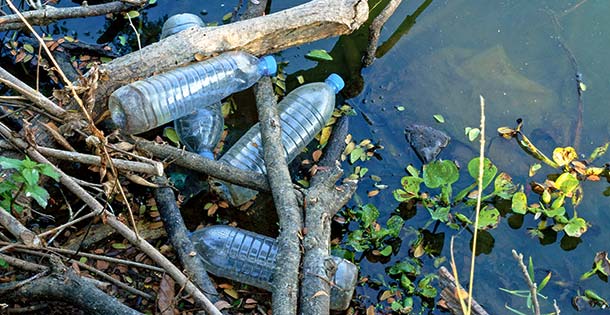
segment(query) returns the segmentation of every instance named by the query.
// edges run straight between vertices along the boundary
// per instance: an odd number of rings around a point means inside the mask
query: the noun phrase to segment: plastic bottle
[[[340,76],[332,74],[323,82],[310,83],[299,87],[287,95],[278,105],[278,110],[280,118],[282,142],[287,162],[292,161],[325,125],[331,117],[335,104],[335,95],[343,88],[344,83]],[[260,128],[258,122],[242,136],[218,161],[243,169],[262,173],[266,173],[263,157]],[[218,194],[233,205],[238,206],[246,202],[255,196],[257,192],[253,190],[214,179],[211,187]]]
[[[134,134],[146,131],[191,113],[197,109],[217,102],[233,93],[246,89],[255,83],[261,76],[275,74],[277,66],[272,56],[266,56],[259,59],[245,52],[234,51],[225,53],[213,58],[147,78],[122,87],[113,92],[109,99],[108,106],[115,124],[127,133]]]
[[[223,130],[224,120],[221,109],[222,104],[219,101],[214,103],[204,106],[187,115],[174,120],[174,128],[178,135],[181,141],[189,151],[197,153],[204,157],[214,160],[213,150],[220,139]],[[196,15],[188,13],[174,15],[167,19],[163,26],[162,30],[161,39],[192,27],[201,27],[205,25],[203,21]]]
[[[271,291],[278,249],[276,240],[259,234],[225,225],[215,225],[198,230],[191,234],[191,238],[199,255],[208,271],[215,275]],[[330,309],[335,310],[344,310],[348,307],[357,282],[358,270],[354,264],[342,258],[331,256],[338,267],[333,278],[330,295]]]
[[[199,16],[189,13],[183,13],[181,14],[177,14],[170,17],[166,20],[162,28],[161,39],[177,33],[192,27],[204,27],[205,23],[201,19]]]

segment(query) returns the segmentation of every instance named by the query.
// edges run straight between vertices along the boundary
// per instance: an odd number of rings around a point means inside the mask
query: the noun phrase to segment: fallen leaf
[[[376,190],[369,191],[367,195],[369,196],[367,197],[373,197],[379,194],[380,191],[376,189]]]
[[[319,290],[321,291],[317,291],[312,297],[313,298],[320,296],[328,296],[328,292],[327,294],[324,290]]]
[[[315,162],[319,161],[320,158],[322,154],[322,151],[321,150],[317,150],[312,153],[312,157],[314,161]]]
[[[164,274],[160,282],[158,295],[157,302],[157,306],[160,312],[159,314],[166,315],[174,315],[174,304],[175,292],[174,288],[175,284],[174,280],[168,275]]]

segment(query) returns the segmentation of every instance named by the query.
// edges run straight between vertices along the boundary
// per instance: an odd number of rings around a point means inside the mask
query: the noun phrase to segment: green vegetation
[[[47,190],[39,185],[40,175],[44,175],[52,178],[57,181],[59,180],[59,175],[50,165],[40,164],[31,160],[27,157],[23,160],[13,159],[4,157],[0,157],[0,167],[4,169],[11,169],[15,170],[10,176],[4,180],[0,179],[0,206],[7,211],[14,211],[20,214],[23,210],[23,206],[18,204],[16,201],[21,194],[25,194],[26,197],[32,197],[42,208],[46,207],[49,197]]]

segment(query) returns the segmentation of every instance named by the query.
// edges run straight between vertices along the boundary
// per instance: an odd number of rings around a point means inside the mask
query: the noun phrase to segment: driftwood
[[[440,288],[442,288],[440,295],[446,306],[452,314],[457,315],[463,315],[461,308],[460,302],[458,299],[459,294],[457,290],[455,278],[451,274],[444,266],[441,266],[438,271]],[[471,310],[473,315],[488,315],[488,313],[472,298],[472,306]],[[459,291],[460,289],[464,292],[460,285]]]
[[[277,111],[275,97],[271,80],[266,77],[261,79],[255,88],[257,104],[267,177],[270,185],[276,210],[278,215],[280,228],[278,240],[278,250],[277,259],[278,263],[275,267],[272,294],[273,314],[296,314],[299,283],[299,266],[301,257],[299,236],[301,232],[303,224],[302,214],[292,187],[292,183],[285,156],[285,151],[282,142],[280,118]]]
[[[384,9],[373,21],[370,26],[369,43],[366,54],[363,59],[363,65],[366,67],[370,66],[373,62],[375,58],[375,53],[377,49],[377,45],[381,31],[383,26],[392,15],[396,9],[400,4],[403,0],[391,0]]]
[[[110,13],[125,11],[134,9],[147,3],[147,0],[142,0],[133,2],[118,1],[96,5],[75,7],[56,8],[51,6],[46,6],[41,9],[23,12],[23,15],[31,25],[46,25],[58,20],[65,19],[104,15]],[[0,17],[0,31],[4,31],[25,28],[25,24],[21,22],[21,19],[15,14]]]

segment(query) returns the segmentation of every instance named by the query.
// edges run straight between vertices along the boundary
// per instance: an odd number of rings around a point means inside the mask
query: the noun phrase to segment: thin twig
[[[27,271],[34,272],[42,272],[47,270],[48,268],[42,265],[37,264],[26,261],[9,255],[1,254],[0,255],[0,259],[4,260],[6,262],[10,265]]]
[[[478,191],[475,215],[474,231],[473,235],[471,261],[470,266],[469,285],[468,308],[467,314],[471,314],[472,304],[472,295],[474,284],[474,278],[475,262],[477,243],[478,229],[479,217],[481,206],[481,200],[483,192],[484,159],[485,155],[485,99],[480,95],[480,108],[481,112],[480,123],[480,141],[479,158],[478,177],[477,181]]]
[[[523,261],[523,256],[521,253],[517,253],[513,248],[512,252],[513,256],[517,261],[520,267],[527,284],[529,288],[533,307],[534,307],[534,315],[540,315],[540,308],[537,295],[538,295],[537,290],[537,284],[531,279],[528,271],[526,266]]]
[[[560,315],[561,312],[557,304],[557,302],[554,298],[553,302],[553,306],[555,310],[555,315]]]
[[[43,245],[41,239],[34,233],[28,229],[24,226],[6,210],[0,206],[0,224],[4,227],[19,240],[26,244],[30,245],[33,247],[40,247]]]
[[[22,95],[45,111],[50,114],[58,117],[62,117],[65,113],[65,110],[59,106],[37,91],[33,89],[29,86],[8,72],[4,68],[0,67],[0,82],[4,84]]]

